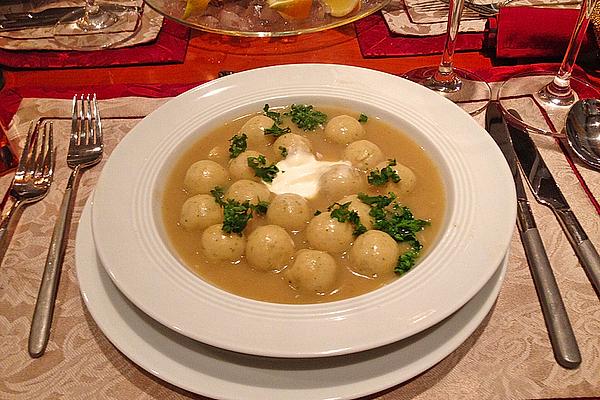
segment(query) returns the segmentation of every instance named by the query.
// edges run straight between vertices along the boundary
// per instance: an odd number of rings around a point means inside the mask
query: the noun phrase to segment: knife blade
[[[67,21],[73,21],[80,17],[81,14],[73,11],[82,10],[82,7],[63,7],[61,8],[45,10],[39,13],[23,13],[5,14],[4,18],[0,19],[0,32],[17,30],[21,29],[51,26],[55,25],[59,20],[64,19]]]
[[[555,357],[558,363],[565,368],[577,368],[581,362],[581,356],[575,336],[545,249],[534,218],[524,187],[515,155],[504,118],[497,103],[491,102],[487,107],[485,120],[486,129],[502,151],[511,170],[515,184],[517,199],[517,224],[520,236],[540,302],[544,318]]]
[[[4,14],[0,14],[0,20],[14,21],[27,20],[37,19],[54,18],[60,18],[65,15],[69,13],[82,8],[82,6],[75,7],[62,7],[48,8],[44,10],[37,12],[21,12]]]
[[[538,202],[550,208],[559,222],[596,292],[600,296],[600,256],[573,212],[561,191],[528,133],[522,129],[509,124],[508,129],[517,157],[530,186]],[[517,118],[521,118],[515,110],[508,110]]]

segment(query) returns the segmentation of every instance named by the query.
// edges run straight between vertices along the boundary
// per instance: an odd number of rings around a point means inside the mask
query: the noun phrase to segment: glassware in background
[[[580,98],[600,98],[600,92],[590,84],[572,76],[573,69],[593,12],[598,0],[582,0],[579,15],[562,62],[557,72],[540,72],[520,74],[510,78],[499,88],[498,99],[507,120],[532,132],[560,136],[565,124],[567,115],[571,106]],[[507,111],[514,108],[521,117],[520,119]]]
[[[466,111],[473,115],[483,110],[487,105],[491,96],[491,91],[489,85],[475,74],[469,71],[454,67],[453,60],[461,18],[464,6],[464,0],[449,0],[449,11],[445,44],[440,64],[436,66],[421,67],[405,73],[404,77],[437,92],[457,104]]]
[[[82,50],[98,50],[111,47],[124,42],[133,36],[139,31],[141,24],[142,7],[121,5],[112,3],[97,4],[94,0],[86,0],[85,6],[66,15],[54,26],[54,39],[67,49]]]

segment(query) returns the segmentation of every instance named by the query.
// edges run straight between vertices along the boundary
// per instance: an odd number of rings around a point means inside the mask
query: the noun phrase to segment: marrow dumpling
[[[349,253],[349,259],[352,270],[360,274],[371,277],[376,277],[392,273],[400,255],[400,250],[398,245],[394,239],[386,233],[378,230],[370,230],[358,237],[355,241]]]
[[[265,271],[274,270],[278,270],[287,265],[294,253],[294,242],[285,229],[276,225],[267,225],[256,228],[248,237],[246,248],[246,258],[249,264],[255,269]]]
[[[248,201],[252,204],[256,204],[260,201],[269,201],[271,191],[262,183],[249,180],[238,180],[231,185],[225,194],[225,198],[235,200],[241,203]]]
[[[331,217],[331,212],[324,212],[312,218],[308,225],[306,232],[307,239],[312,248],[333,253],[340,253],[348,250],[353,240],[353,234],[354,228],[349,222],[340,222],[336,219]]]
[[[328,122],[324,130],[324,134],[326,139],[334,143],[343,144],[347,144],[362,139],[366,136],[366,132],[363,126],[357,119],[347,115],[341,115],[333,118]]]
[[[208,194],[214,187],[219,186],[223,187],[226,186],[229,179],[229,174],[226,169],[214,161],[208,160],[202,160],[194,163],[187,169],[184,179],[184,187],[187,192],[192,195],[199,194]]]
[[[308,202],[305,198],[297,194],[289,193],[284,193],[286,194],[277,195],[269,205],[267,216],[268,221],[272,224],[278,225],[289,230],[299,230],[306,226],[312,215]]]
[[[276,156],[276,160],[280,160],[284,157],[281,154],[281,148],[285,148],[288,154],[293,154],[298,152],[313,153],[312,145],[311,141],[307,138],[300,135],[291,133],[288,133],[281,136],[274,142],[273,146],[273,150]]]
[[[390,167],[400,176],[400,181],[396,183],[390,180],[388,183],[383,186],[384,191],[387,192],[391,191],[399,195],[404,195],[412,192],[416,184],[417,178],[413,171],[408,167],[396,161],[396,165]],[[386,161],[379,163],[373,171],[379,173],[381,169],[385,168],[389,165],[389,161]]]
[[[211,195],[203,194],[199,194],[187,199],[183,205],[181,210],[179,222],[186,230],[200,230],[212,225],[222,222],[223,218],[223,211],[220,205],[216,203],[215,198]]]
[[[354,194],[365,191],[366,181],[365,175],[352,166],[342,164],[338,164],[330,167],[322,174],[319,180],[320,189],[321,193],[325,195],[328,200],[333,201],[345,195]]]
[[[320,293],[326,293],[334,289],[338,272],[338,267],[333,257],[326,252],[317,250],[303,249],[296,254],[293,264],[284,270],[284,278],[296,289]]]
[[[264,115],[260,115],[250,118],[240,129],[238,134],[245,134],[247,137],[247,143],[248,149],[257,149],[262,150],[271,144],[272,144],[275,139],[272,135],[265,135],[264,130],[270,128],[274,125],[274,121],[270,118]]]
[[[349,144],[344,151],[343,158],[351,162],[353,166],[364,170],[371,169],[386,158],[385,157],[379,146],[367,140],[358,140]]]
[[[235,158],[230,160],[229,165],[229,172],[231,179],[235,181],[244,179],[247,180],[252,180],[258,182],[262,180],[256,176],[254,169],[248,166],[248,157],[258,157],[264,155],[256,151],[249,150],[242,153]],[[269,164],[268,159],[266,164]]]
[[[201,244],[203,252],[208,259],[216,261],[238,262],[245,252],[246,240],[245,236],[234,233],[229,234],[222,231],[222,224],[215,224],[205,229],[201,236]]]

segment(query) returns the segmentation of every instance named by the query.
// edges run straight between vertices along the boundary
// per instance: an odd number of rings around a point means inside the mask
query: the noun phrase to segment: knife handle
[[[562,227],[581,264],[593,286],[597,294],[600,295],[600,256],[579,222],[573,212],[569,209],[557,209],[555,212]]]
[[[529,263],[533,279],[540,301],[544,318],[556,360],[562,366],[569,369],[577,368],[581,362],[581,355],[555,278],[541,238],[537,228],[530,228],[521,232],[521,238],[527,259]]]

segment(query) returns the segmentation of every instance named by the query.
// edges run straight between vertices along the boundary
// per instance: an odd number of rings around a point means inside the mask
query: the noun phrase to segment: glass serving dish
[[[365,17],[383,8],[391,0],[354,0],[354,8],[351,0],[146,0],[146,4],[161,14],[189,27],[215,33],[235,36],[270,37],[289,36],[320,31],[341,26]]]

